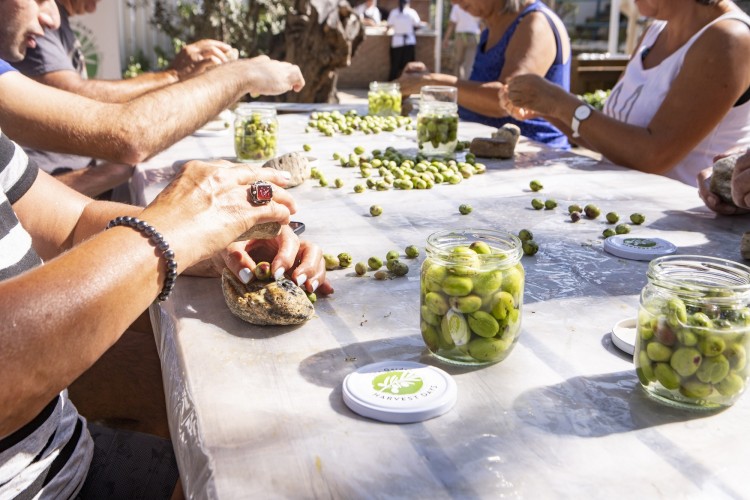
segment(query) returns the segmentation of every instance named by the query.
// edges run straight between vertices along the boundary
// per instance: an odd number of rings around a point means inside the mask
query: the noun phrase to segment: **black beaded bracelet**
[[[174,251],[170,249],[162,234],[158,232],[155,228],[146,222],[135,217],[127,216],[120,216],[110,221],[105,229],[108,229],[118,226],[126,226],[134,229],[144,234],[155,247],[162,252],[162,256],[166,262],[167,271],[163,287],[160,293],[157,297],[159,301],[165,301],[173,290],[177,276],[177,263],[174,258]]]

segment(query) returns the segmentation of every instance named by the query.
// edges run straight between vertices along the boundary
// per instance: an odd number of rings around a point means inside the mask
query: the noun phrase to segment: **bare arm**
[[[80,169],[56,175],[55,176],[59,181],[79,192],[91,197],[95,197],[107,191],[128,181],[133,173],[133,166],[118,163],[106,162],[100,162],[95,166],[90,166]]]
[[[501,117],[508,116],[507,111],[498,105],[498,93],[504,82],[516,75],[523,74],[545,75],[554,61],[556,48],[554,36],[545,17],[540,13],[534,13],[525,17],[518,27],[506,51],[506,61],[497,81],[485,82],[478,82],[466,80],[458,80],[455,76],[420,71],[424,66],[407,66],[399,80],[402,92],[407,95],[418,92],[424,85],[449,85],[458,87],[458,103],[463,107],[489,117]]]
[[[15,96],[0,101],[0,125],[9,137],[27,146],[54,151],[89,156],[127,164],[136,164],[164,149],[194,131],[246,93],[276,95],[292,89],[298,91],[305,84],[298,67],[288,64],[260,57],[225,64],[186,81],[151,92],[124,104],[103,103],[39,84],[15,72],[9,72],[0,76],[0,94]]]
[[[723,118],[740,96],[750,85],[750,35],[746,26],[734,21],[725,21],[715,25],[700,37],[687,54],[682,68],[653,118],[647,127],[630,125],[595,111],[590,118],[581,124],[580,131],[586,145],[598,151],[614,163],[650,173],[663,173],[669,170],[687,155]],[[508,95],[515,106],[529,109],[559,123],[570,124],[574,110],[580,103],[579,98],[535,77],[521,76],[509,82]],[[569,125],[562,129],[569,132]]]
[[[114,103],[124,103],[152,91],[199,74],[214,66],[227,62],[234,57],[233,49],[227,44],[213,40],[201,40],[185,47],[178,53],[169,69],[164,71],[144,73],[133,78],[120,80],[83,79],[75,70],[65,70],[52,72],[31,77],[38,82],[99,101]]]
[[[275,221],[285,224],[296,206],[284,189],[275,189],[273,201],[265,206],[253,207],[247,201],[248,185],[259,178],[282,185],[285,181],[279,172],[242,166],[227,168],[222,165],[193,162],[187,165],[175,181],[146,209],[109,203],[94,202],[65,188],[49,176],[41,174],[31,188],[13,207],[38,248],[51,255],[55,246],[62,248],[79,241],[79,245],[34,269],[0,282],[0,314],[4,319],[0,328],[0,378],[4,382],[0,387],[0,435],[6,435],[32,419],[53,396],[66,387],[97,360],[156,297],[164,281],[165,267],[162,259],[144,236],[131,228],[121,227],[101,231],[107,221],[115,215],[142,210],[138,216],[162,232],[174,251],[181,270],[221,250],[238,235],[257,223]]]

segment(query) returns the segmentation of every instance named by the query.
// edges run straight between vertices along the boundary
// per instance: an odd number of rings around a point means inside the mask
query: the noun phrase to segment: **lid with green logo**
[[[415,362],[405,361],[385,361],[367,365],[349,374],[343,381],[343,398],[345,403],[352,411],[366,417],[390,423],[410,423],[426,420],[443,414],[453,407],[457,398],[457,390],[455,382],[449,374],[439,368]]]
[[[628,259],[649,261],[657,257],[671,254],[676,252],[677,248],[673,243],[660,238],[653,238],[635,237],[628,235],[616,235],[604,239],[604,250],[616,256]]]

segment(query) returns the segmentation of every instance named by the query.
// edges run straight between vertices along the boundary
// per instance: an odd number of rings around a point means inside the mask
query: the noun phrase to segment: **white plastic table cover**
[[[255,327],[234,317],[224,304],[219,279],[179,277],[173,297],[151,310],[163,367],[172,436],[184,488],[190,498],[486,498],[749,497],[750,396],[722,412],[694,412],[674,409],[651,400],[639,386],[631,359],[611,344],[609,333],[615,322],[635,314],[648,263],[613,257],[602,250],[603,214],[616,210],[625,220],[633,211],[645,214],[646,224],[633,227],[632,235],[661,237],[678,245],[678,254],[700,254],[739,260],[739,237],[748,224],[747,217],[719,217],[705,209],[694,188],[664,177],[632,171],[573,154],[554,152],[522,139],[515,160],[486,161],[488,172],[454,185],[439,185],[430,190],[353,192],[353,185],[362,181],[358,168],[343,168],[331,158],[335,151],[350,153],[355,146],[416,152],[414,131],[328,137],[304,131],[308,114],[280,115],[279,153],[301,150],[306,142],[330,186],[311,181],[291,190],[300,206],[293,218],[306,223],[305,237],[317,242],[328,253],[350,252],[355,262],[415,243],[422,251],[403,278],[381,281],[356,275],[352,268],[328,272],[336,294],[317,300],[315,318],[298,327]],[[504,362],[479,368],[463,368],[442,363],[427,353],[419,331],[419,272],[427,236],[443,228],[531,229],[541,250],[522,261],[527,272],[522,333],[517,347]],[[459,398],[453,410],[432,420],[406,425],[385,424],[358,416],[343,405],[341,383],[347,374],[368,363],[390,359],[419,361],[441,367],[454,376]],[[137,200],[151,201],[174,171],[173,163],[190,158],[234,157],[232,131],[213,137],[190,137],[138,167],[132,185]],[[597,203],[602,218],[570,223],[566,207],[572,203]],[[463,139],[489,135],[490,128],[461,122],[458,134]],[[535,197],[558,201],[556,210],[532,210],[530,200]],[[368,207],[376,202],[384,208],[381,217],[370,217]],[[545,184],[541,193],[529,191],[532,178]],[[472,214],[459,215],[459,204],[471,203]],[[337,176],[345,182],[341,189],[330,187]]]

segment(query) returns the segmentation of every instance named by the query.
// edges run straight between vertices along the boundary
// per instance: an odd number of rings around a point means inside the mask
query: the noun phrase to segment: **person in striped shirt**
[[[174,454],[168,441],[140,433],[109,429],[86,422],[72,403],[65,389],[126,340],[126,330],[156,298],[167,299],[175,275],[183,272],[215,276],[224,265],[240,276],[240,270],[256,266],[245,242],[234,242],[235,237],[258,223],[275,221],[285,225],[276,239],[262,241],[263,250],[276,253],[271,270],[281,269],[309,292],[332,293],[319,246],[299,240],[287,224],[296,204],[283,188],[288,178],[282,172],[222,162],[188,162],[175,180],[146,208],[93,200],[73,190],[36,167],[19,146],[6,137],[4,127],[0,131],[0,318],[0,445],[0,498],[168,498],[181,496]],[[21,58],[26,47],[33,46],[43,27],[54,28],[59,19],[53,0],[0,0],[0,80],[15,72],[5,60]],[[248,201],[249,186],[258,180],[275,184],[270,203],[251,205]],[[125,360],[119,364],[125,372],[137,369],[138,361]],[[0,103],[16,99],[0,89]],[[105,375],[115,380],[122,375],[112,372]]]

